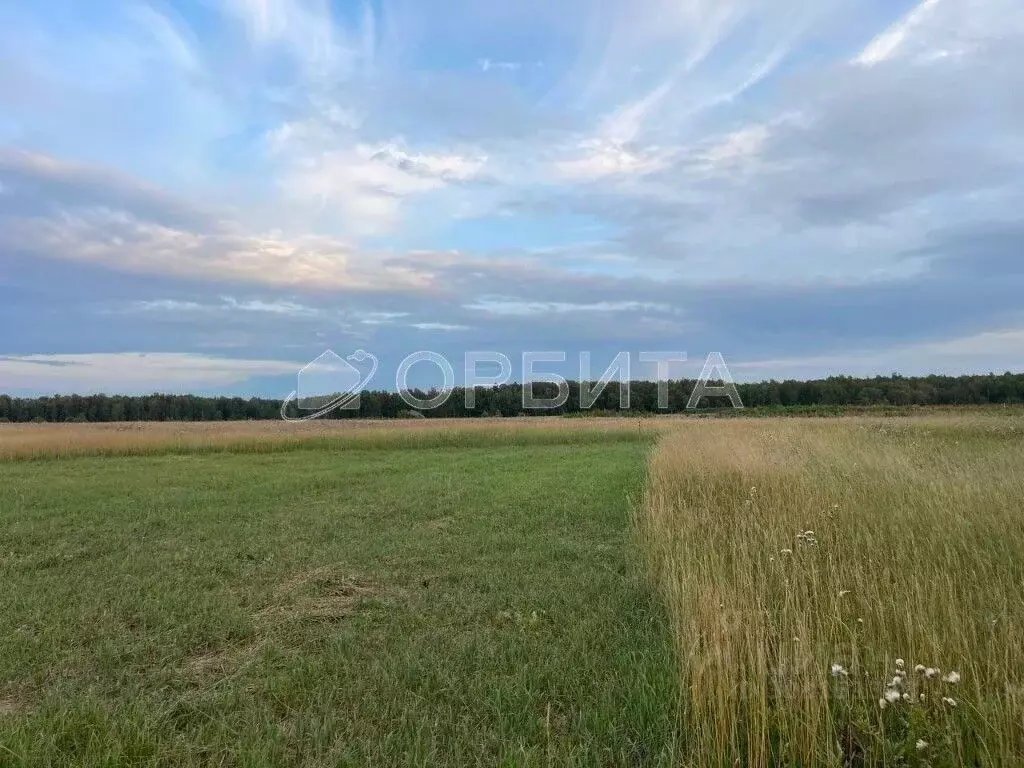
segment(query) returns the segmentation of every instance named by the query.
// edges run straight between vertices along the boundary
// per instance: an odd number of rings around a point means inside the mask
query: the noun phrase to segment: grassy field
[[[645,504],[639,519],[651,565],[671,619],[681,673],[683,731],[687,763],[695,765],[1021,765],[1024,761],[1024,447],[1024,423],[1017,415],[1001,419],[929,419],[918,421],[775,421],[696,424],[664,439],[650,461]]]
[[[947,766],[1024,764],[1024,416],[1018,411],[904,418],[661,420],[508,419],[478,422],[191,425],[0,425],[0,659],[0,765],[300,765]]]
[[[639,494],[647,440],[607,440],[599,431],[590,442],[541,440],[533,444],[378,450],[295,449],[279,452],[23,461],[4,464],[0,496],[0,765],[597,765],[671,764],[676,674],[662,610],[649,598],[629,548],[629,496]]]
[[[132,456],[228,452],[237,453],[277,453],[288,450],[328,449],[332,450],[409,448],[484,447],[505,444],[562,444],[624,441],[636,441],[664,432],[686,417],[571,419],[555,417],[377,420],[324,420],[295,423],[279,421],[102,423],[88,424],[0,424],[0,459],[68,458],[78,456]]]

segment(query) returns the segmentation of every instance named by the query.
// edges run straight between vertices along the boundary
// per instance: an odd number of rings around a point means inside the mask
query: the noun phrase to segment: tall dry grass
[[[649,460],[649,482],[637,522],[655,579],[668,607],[680,661],[683,708],[682,739],[690,765],[1022,765],[1024,756],[1024,421],[985,418],[933,419],[914,421],[845,420],[804,422],[746,420],[690,423],[664,438]],[[955,670],[959,683],[942,679]]]

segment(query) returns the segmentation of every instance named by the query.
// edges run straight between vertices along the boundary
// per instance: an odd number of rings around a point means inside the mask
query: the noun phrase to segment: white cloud
[[[319,141],[299,141],[283,150],[279,133],[276,138],[277,154],[284,163],[281,187],[291,201],[314,204],[321,212],[329,210],[340,214],[348,232],[354,235],[372,235],[390,231],[400,223],[402,206],[407,200],[445,189],[450,184],[469,181],[478,176],[487,164],[486,155],[470,152],[412,152],[400,140],[379,144],[360,143],[350,147],[337,149],[325,148],[335,142]]]
[[[614,145],[620,145],[635,142],[642,132],[644,123],[652,112],[656,110],[669,93],[673,85],[673,79],[668,79],[643,97],[618,109],[604,121],[601,132],[602,139]]]
[[[663,73],[640,97],[621,100],[598,120],[594,131],[554,159],[555,178],[570,182],[616,177],[641,177],[665,169],[686,153],[688,146],[700,144],[707,127],[696,127],[706,114],[724,105],[733,106],[750,89],[769,78],[823,18],[832,0],[814,4],[796,3],[783,7],[751,0],[668,2],[657,0],[641,9],[630,8],[631,19],[614,28],[614,35],[633,42],[610,43],[591,83],[584,89],[587,101],[598,101],[603,90],[615,91],[630,80],[621,74],[629,60],[633,74],[646,70],[636,64],[666,47],[652,71]],[[734,43],[742,47],[739,56],[731,52],[726,62],[716,58],[719,49]]]
[[[473,303],[465,305],[465,309],[483,312],[494,315],[511,316],[524,316],[577,313],[598,313],[644,311],[650,310],[671,312],[670,308],[662,304],[634,301],[609,301],[585,303],[528,301],[497,298],[484,298]]]
[[[499,61],[495,61],[488,58],[483,58],[476,61],[482,72],[488,72],[492,70],[500,70],[512,72],[520,70],[523,66],[521,62]]]
[[[133,301],[126,309],[130,312],[193,313],[207,311],[214,308],[197,302],[168,299]]]
[[[905,375],[926,375],[937,372],[951,375],[1002,372],[1024,357],[1024,329],[1008,329],[915,344],[906,344],[879,350],[852,349],[847,353],[729,363],[730,369],[746,380],[761,380],[771,378],[814,378],[837,375],[874,376],[898,372]]]
[[[892,58],[913,32],[926,21],[942,0],[921,0],[923,1],[900,20],[870,42],[855,60],[855,63],[869,67]]]
[[[370,149],[372,159],[410,174],[443,180],[468,180],[477,175],[486,163],[486,157],[454,154],[411,153],[400,144],[393,142],[373,148],[368,148],[362,145],[358,149],[364,152]]]
[[[329,147],[337,144],[341,136],[354,135],[366,118],[366,114],[356,109],[343,107],[337,104],[328,104],[320,109],[314,117],[287,121],[266,133],[267,148],[274,155],[281,155],[297,147],[301,148],[322,146]]]
[[[734,101],[746,92],[770,76],[779,65],[785,60],[792,50],[792,43],[788,41],[777,46],[766,54],[765,58],[755,65],[738,85],[732,88],[728,88],[701,106],[705,108]]]
[[[238,300],[230,296],[220,296],[220,303],[203,303],[170,299],[143,300],[131,302],[124,308],[116,308],[107,311],[137,313],[166,313],[178,315],[236,312],[257,313],[294,317],[318,317],[326,314],[323,310],[286,300],[267,301],[259,300]]]
[[[277,234],[258,236],[230,230],[203,232],[165,225],[142,219],[124,211],[105,208],[83,208],[64,212],[58,215],[8,221],[0,230],[0,247],[78,262],[97,264],[127,272],[240,282],[277,286],[362,291],[387,290],[422,290],[430,287],[433,279],[429,271],[396,264],[355,251],[348,243],[325,236],[304,236],[289,240]]]
[[[555,161],[554,166],[557,178],[566,181],[591,181],[611,176],[641,176],[666,168],[671,159],[673,153],[655,148],[632,151],[614,143],[599,139],[588,139],[581,142],[573,156]]]
[[[244,24],[256,50],[276,47],[283,50],[298,63],[306,80],[324,86],[353,74],[356,64],[373,58],[373,47],[366,44],[367,35],[372,37],[373,15],[364,16],[361,27],[346,29],[340,25],[332,12],[329,0],[227,0],[226,9]]]
[[[770,130],[767,125],[757,124],[740,129],[712,142],[701,154],[703,160],[713,167],[731,166],[748,159],[756,157],[765,144],[770,134]]]
[[[924,0],[901,19],[871,41],[854,60],[855,64],[868,69],[880,63],[899,60],[921,64],[930,64],[980,53],[988,47],[1002,45],[1024,33],[1024,7],[1016,0]]]
[[[295,374],[303,364],[289,361],[227,358],[185,353],[150,353],[126,352],[116,353],[33,355],[0,357],[0,378],[8,389],[52,393],[89,393],[132,394],[155,392],[183,392],[239,384],[252,377]]]
[[[224,296],[222,300],[227,308],[232,310],[298,317],[303,316],[316,316],[321,314],[321,310],[296,303],[296,302],[282,300],[272,301],[253,300],[239,301],[229,296]]]
[[[359,313],[359,322],[364,325],[386,325],[391,324],[394,320],[409,316],[409,312],[388,312],[371,311]]]
[[[468,326],[435,322],[414,323],[411,327],[415,328],[419,330],[448,332],[465,331],[470,330]]]

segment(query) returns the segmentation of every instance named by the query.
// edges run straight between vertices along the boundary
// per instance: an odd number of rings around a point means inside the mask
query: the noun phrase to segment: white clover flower
[[[895,665],[898,669],[902,669],[905,667],[905,663],[904,659],[898,657],[895,661]]]
[[[918,664],[914,666],[914,671],[919,674],[923,674],[926,670],[927,669],[923,666],[925,665]]]
[[[894,703],[898,702],[901,698],[901,693],[897,690],[893,688],[888,688],[883,695],[883,697],[886,701],[890,703]]]
[[[943,697],[942,702],[953,708],[957,707],[957,702],[954,698],[950,697]]]
[[[889,687],[894,688],[898,688],[902,686],[904,682],[900,676],[895,676],[889,684]]]
[[[924,670],[924,676],[929,679],[935,678],[939,674],[939,669],[929,667]]]
[[[903,693],[902,698],[904,702],[910,703],[911,701],[911,697],[909,693]]]
[[[916,748],[918,751],[922,751],[926,749],[929,745],[926,741],[922,739],[918,739],[916,742]]]
[[[794,550],[786,548],[780,550],[780,554],[787,555],[791,555],[793,551]]]
[[[923,702],[926,700],[926,694],[924,693],[920,693],[919,695],[919,699],[922,703]]]
[[[830,667],[830,673],[833,677],[848,676],[848,671],[841,665],[837,663],[832,663]]]
[[[956,684],[960,682],[961,678],[960,674],[955,671],[951,671],[946,675],[944,676],[943,680],[948,683],[952,684]]]
[[[883,710],[887,708],[888,704],[887,700],[884,697],[879,699],[879,707]]]

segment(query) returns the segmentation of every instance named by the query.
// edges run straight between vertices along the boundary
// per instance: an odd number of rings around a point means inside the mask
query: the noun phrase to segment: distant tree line
[[[971,405],[1024,403],[1024,374],[952,376],[854,378],[843,376],[807,381],[769,381],[736,385],[745,405],[751,408],[803,408],[849,406]],[[279,419],[282,401],[276,399],[155,394],[142,396],[96,395],[62,395],[34,398],[15,398],[0,394],[0,422],[133,421],[225,421]],[[427,418],[603,413],[619,411],[619,384],[611,381],[589,409],[580,407],[580,384],[569,381],[569,398],[563,406],[552,410],[523,412],[521,384],[512,384],[476,389],[474,407],[466,408],[465,391],[458,387],[443,406],[422,413]],[[658,384],[654,382],[633,382],[630,386],[630,413],[683,412],[696,383],[693,379],[668,382],[668,409],[658,409]],[[336,410],[325,418],[398,418],[417,414],[396,392],[366,391],[361,394],[359,410]],[[534,397],[554,397],[558,391],[554,384],[534,384]],[[730,406],[726,398],[706,398],[699,404],[703,410]],[[413,390],[414,395],[423,401],[435,393]]]

